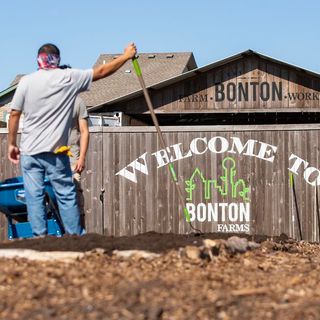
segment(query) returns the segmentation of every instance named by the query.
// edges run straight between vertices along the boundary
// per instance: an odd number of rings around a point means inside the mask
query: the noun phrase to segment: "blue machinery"
[[[25,201],[25,191],[22,177],[14,177],[0,182],[0,211],[5,214],[8,224],[8,239],[21,238],[29,238],[33,237],[30,223],[28,220],[28,216]],[[55,195],[49,182],[45,180],[45,195],[47,211],[47,225],[48,235],[62,236],[64,233],[63,227],[57,207]]]

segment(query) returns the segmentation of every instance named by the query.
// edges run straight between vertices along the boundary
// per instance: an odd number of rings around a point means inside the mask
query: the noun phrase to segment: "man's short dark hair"
[[[55,54],[59,56],[60,56],[60,52],[59,48],[55,45],[50,43],[48,43],[43,45],[39,48],[38,53],[38,55],[42,53],[51,54]]]

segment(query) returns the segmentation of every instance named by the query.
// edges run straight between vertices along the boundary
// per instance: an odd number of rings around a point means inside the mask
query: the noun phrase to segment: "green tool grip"
[[[135,71],[138,77],[142,75],[142,74],[138,61],[136,57],[135,56],[132,60],[132,61],[134,68]]]
[[[177,182],[177,177],[172,163],[169,163],[169,168],[172,175],[174,181]]]
[[[183,208],[183,211],[187,222],[190,222],[190,215],[187,208]]]
[[[289,173],[289,183],[290,187],[293,187],[294,182],[294,178],[292,173],[290,171]]]

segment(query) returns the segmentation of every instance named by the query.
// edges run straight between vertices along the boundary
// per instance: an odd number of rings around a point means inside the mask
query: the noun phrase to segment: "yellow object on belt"
[[[71,151],[70,152],[71,148],[70,146],[62,146],[60,147],[57,149],[56,149],[54,153],[57,154],[65,154],[70,157],[73,157],[73,155]]]

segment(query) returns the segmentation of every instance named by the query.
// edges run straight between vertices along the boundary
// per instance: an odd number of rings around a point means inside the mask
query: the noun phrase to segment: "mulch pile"
[[[320,319],[320,245],[294,241],[283,235],[276,239],[268,240],[264,237],[249,238],[243,242],[225,241],[230,235],[225,235],[224,240],[219,240],[203,242],[204,239],[214,239],[221,238],[221,234],[191,235],[187,236],[168,234],[147,233],[138,236],[115,238],[89,234],[82,237],[44,238],[0,243],[0,248],[25,248],[46,251],[91,251],[82,258],[68,263],[59,261],[49,262],[31,261],[19,258],[11,259],[0,259],[0,319],[78,319],[171,319],[287,319]],[[134,255],[127,257],[113,254],[113,250],[131,250],[133,249],[150,251],[158,254],[149,259]],[[240,252],[234,249],[244,244],[249,248]],[[251,241],[259,242],[260,246],[253,246]],[[210,250],[203,243],[210,243]],[[230,248],[230,243],[235,243],[235,247]]]
[[[193,245],[200,246],[203,239],[226,239],[234,234],[209,233],[205,234],[190,234],[186,235],[170,234],[161,234],[153,232],[146,233],[130,237],[111,237],[95,234],[87,234],[81,237],[73,236],[65,236],[60,238],[52,237],[47,237],[39,239],[26,239],[11,241],[0,242],[0,249],[5,248],[18,248],[31,249],[43,251],[79,251],[83,252],[95,249],[96,248],[101,248],[105,250],[107,254],[111,254],[113,250],[144,250],[157,253],[162,253],[171,249],[178,249],[187,245]],[[261,242],[268,238],[264,236],[245,236],[250,240]],[[287,235],[282,235],[274,239],[277,241],[288,239]]]

